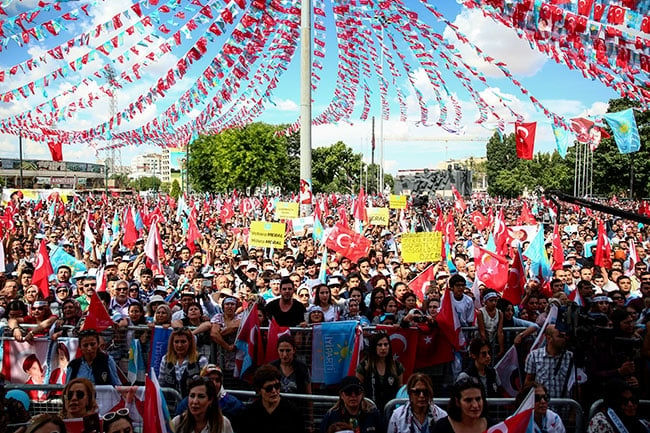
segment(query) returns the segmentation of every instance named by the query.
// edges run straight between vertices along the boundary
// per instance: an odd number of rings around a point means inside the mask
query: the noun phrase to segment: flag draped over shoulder
[[[634,109],[630,108],[619,112],[603,114],[603,117],[613,131],[614,139],[619,150],[623,154],[639,151],[641,143],[633,110]]]
[[[337,384],[345,377],[355,372],[358,361],[361,338],[361,332],[357,321],[342,321],[340,322],[327,322],[315,325],[312,330],[312,381],[316,383],[323,383],[327,385]]]
[[[387,334],[390,341],[393,357],[401,363],[404,367],[404,377],[409,377],[415,368],[416,355],[417,351],[419,330],[399,327],[378,325],[377,330]]]
[[[436,318],[440,331],[451,345],[458,351],[465,343],[464,335],[463,335],[459,319],[453,307],[451,297],[453,296],[451,289],[446,291],[443,296],[440,310],[438,315]]]
[[[259,324],[257,304],[255,302],[253,306],[242,320],[235,340],[235,344],[237,351],[235,365],[234,377],[242,377],[247,371],[251,367],[259,365],[264,358],[264,351]]]

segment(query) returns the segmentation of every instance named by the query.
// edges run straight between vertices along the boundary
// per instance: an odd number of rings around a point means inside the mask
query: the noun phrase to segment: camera
[[[414,315],[412,321],[418,323],[422,323],[427,321],[427,317],[426,317],[422,315]]]

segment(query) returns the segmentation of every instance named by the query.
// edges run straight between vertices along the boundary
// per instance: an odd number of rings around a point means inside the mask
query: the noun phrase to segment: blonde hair
[[[168,346],[166,356],[166,361],[175,364],[178,360],[172,344],[175,337],[182,336],[187,337],[189,345],[187,356],[188,362],[193,363],[197,362],[200,355],[197,350],[196,343],[194,336],[188,328],[180,328],[173,331],[170,336],[168,342]]]

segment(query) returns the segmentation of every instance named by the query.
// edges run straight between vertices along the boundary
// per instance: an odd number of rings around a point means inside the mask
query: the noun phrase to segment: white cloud
[[[290,99],[274,99],[275,106],[271,105],[266,106],[269,109],[275,109],[279,111],[296,112],[297,114],[299,107],[297,103]]]
[[[454,22],[460,33],[464,35],[475,45],[481,49],[486,56],[490,56],[504,62],[513,74],[525,76],[534,76],[549,58],[531,48],[528,42],[519,38],[514,31],[484,16],[479,9],[463,9]],[[446,28],[443,34],[460,52],[467,64],[475,67],[489,77],[503,77],[503,73],[496,67],[482,60],[468,44],[459,41],[451,29]]]

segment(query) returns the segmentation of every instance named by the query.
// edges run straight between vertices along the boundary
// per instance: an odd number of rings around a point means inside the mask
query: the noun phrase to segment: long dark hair
[[[188,394],[194,388],[202,385],[206,387],[206,392],[208,396],[212,401],[206,412],[206,418],[210,426],[210,433],[221,433],[223,430],[224,419],[219,404],[219,399],[216,387],[212,381],[206,378],[199,377],[191,380],[188,386]],[[188,408],[182,416],[176,432],[183,433],[190,433],[194,431],[196,426],[196,421]]]
[[[377,351],[377,347],[379,342],[384,339],[387,339],[389,343],[389,350],[384,362],[386,366],[386,372],[388,372],[394,376],[397,376],[397,366],[392,353],[392,349],[390,345],[390,338],[385,332],[380,332],[370,336],[367,360],[367,370],[365,374],[372,374],[376,369],[376,365],[378,360]]]

